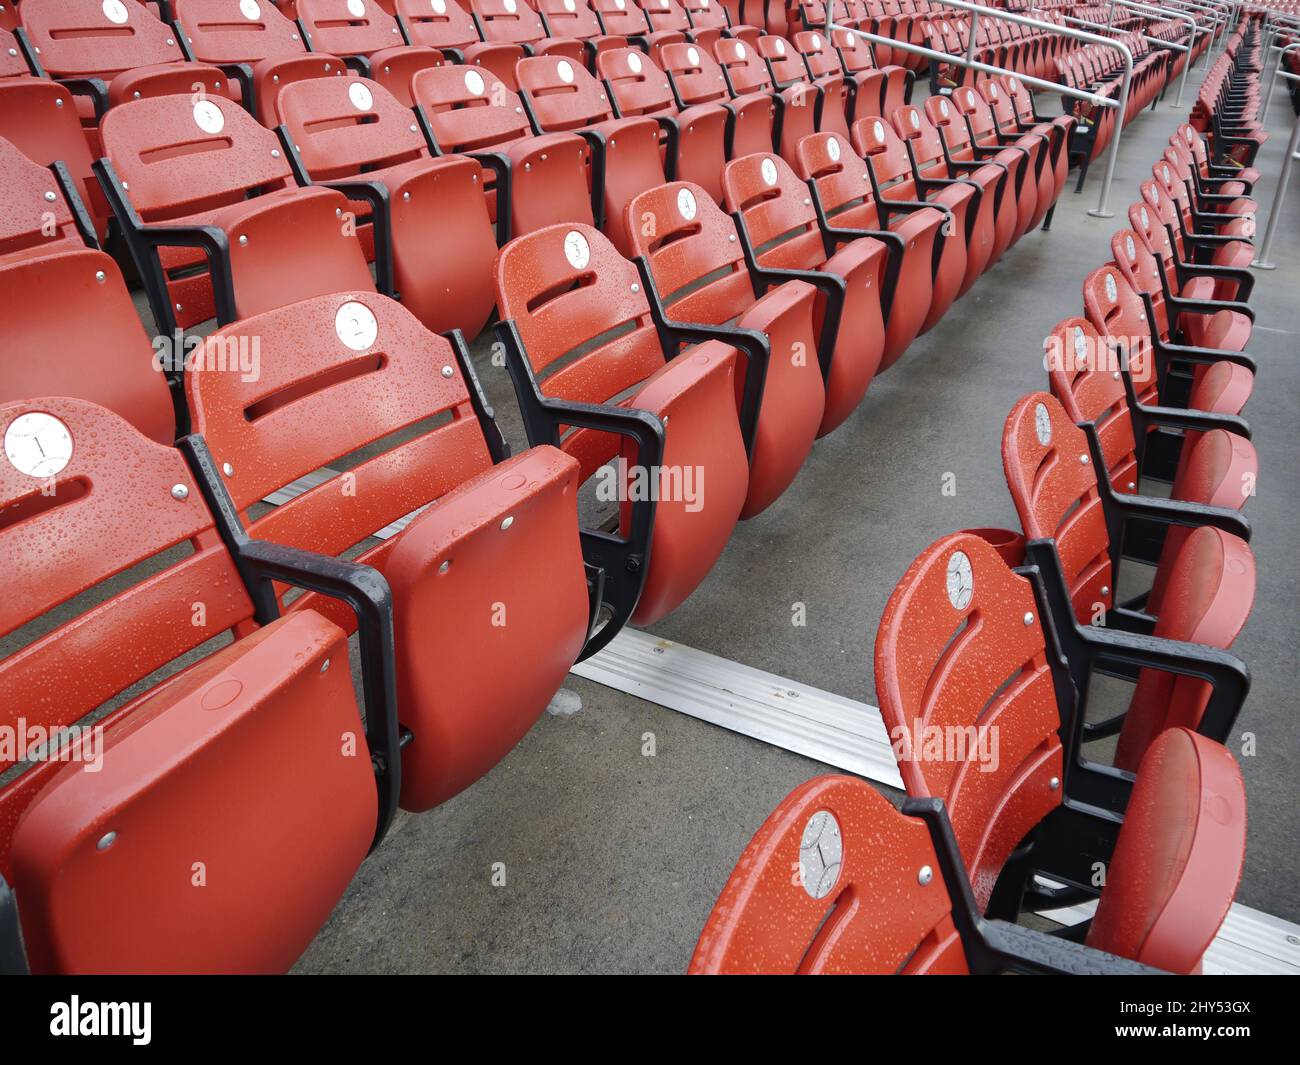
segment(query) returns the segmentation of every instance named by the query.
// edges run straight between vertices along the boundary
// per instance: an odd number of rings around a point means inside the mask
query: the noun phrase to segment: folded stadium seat
[[[1166,149],[1158,166],[1161,170],[1158,179],[1186,210],[1191,220],[1204,223],[1202,228],[1215,228],[1217,218],[1225,217],[1231,220],[1245,218],[1253,222],[1258,210],[1257,202],[1248,196],[1200,192],[1194,183],[1195,171],[1189,161],[1180,154],[1176,148],[1171,146]]]
[[[110,106],[132,99],[181,91],[190,94],[196,82],[212,95],[235,96],[225,75],[216,67],[188,62],[174,31],[141,4],[116,0],[24,0],[22,9],[23,29],[47,74],[71,89],[92,156],[103,154],[96,125]]]
[[[166,379],[155,365],[156,350],[150,344],[118,266],[107,254],[68,243],[59,245],[43,255],[0,262],[0,284],[14,306],[6,322],[6,357],[0,361],[0,403],[57,393],[104,407],[130,422],[136,430],[159,443],[170,444],[176,437],[176,421]],[[68,362],[51,358],[49,352],[62,349],[71,352],[94,352],[93,358],[78,359],[75,373],[69,373]],[[77,314],[66,314],[67,306],[76,306]]]
[[[436,49],[424,46],[405,46],[378,52],[371,56],[371,78],[385,89],[405,107],[409,109],[414,106],[411,90],[411,83],[415,75],[422,70],[443,65],[449,61]]]
[[[691,35],[693,40],[710,49],[718,38],[725,37],[747,40],[755,46],[763,31],[759,26],[733,23],[726,7],[720,0],[681,0],[681,5],[686,11],[692,27]]]
[[[885,280],[890,259],[889,246],[882,238],[862,237],[843,241],[823,234],[809,190],[784,160],[771,154],[742,157],[727,164],[723,179],[726,206],[733,216],[751,273],[762,283],[804,280],[819,289],[815,321],[822,341],[819,348],[826,392],[825,410],[818,435],[824,436],[845,420],[858,406],[880,366],[886,337],[883,309]]]
[[[1231,508],[1242,504],[1240,480],[1228,481],[1256,463],[1248,441],[1219,429],[1204,433],[1196,443],[1181,487],[1189,490],[1165,500],[1112,493],[1108,479],[1098,479],[1090,465],[1072,460],[1090,453],[1087,437],[1055,399],[1043,392],[1019,400],[1006,421],[1002,448],[1005,474],[1027,541],[1028,558],[1043,571],[1046,601],[1058,627],[1108,627],[1221,649],[1229,647],[1249,616],[1255,592],[1255,564],[1247,541],[1235,533],[1250,529]],[[1157,676],[1142,666],[1127,712],[1103,722],[1083,724],[1081,737],[1098,738],[1118,732],[1124,737],[1124,769],[1133,770],[1158,731],[1152,721],[1197,728],[1221,743],[1227,740],[1222,718],[1202,730],[1212,692],[1207,681]],[[1117,605],[1112,588],[1120,565],[1116,549],[1128,517],[1170,522],[1150,591]],[[1071,677],[1082,700],[1087,696],[1089,674],[1071,662]],[[1122,521],[1111,521],[1118,509]]]
[[[354,563],[379,571],[392,591],[396,691],[402,724],[413,736],[401,753],[401,807],[426,811],[468,787],[501,759],[536,722],[583,648],[596,605],[590,600],[577,519],[577,462],[552,447],[535,447],[509,458],[469,367],[467,350],[427,330],[397,303],[373,293],[346,291],[299,302],[226,327],[215,335],[227,343],[259,342],[262,352],[261,378],[251,382],[236,374],[190,374],[186,382],[194,429],[210,454],[205,466],[221,481],[253,537],[330,557],[364,544]],[[331,479],[254,519],[248,509],[284,485],[325,467]],[[347,628],[349,620],[337,606],[310,594],[294,601],[290,610],[319,610]],[[402,529],[372,545],[369,539],[410,514]],[[372,449],[360,463],[338,464],[362,448]]]
[[[835,30],[831,36],[845,72],[858,84],[860,94],[868,83],[874,84],[877,74],[884,74],[884,83],[878,109],[871,109],[870,105],[876,99],[870,90],[866,95],[868,110],[859,110],[863,105],[861,96],[855,96],[855,120],[872,114],[886,116],[910,102],[915,74],[905,66],[895,65],[877,66],[869,42],[843,30]]]
[[[829,113],[834,121],[843,120],[844,129],[830,129],[819,124],[819,130],[839,133],[846,141],[848,137],[848,125],[854,116],[857,82],[845,74],[838,56],[823,33],[814,31],[797,33],[792,44],[805,63],[808,73],[821,91],[824,114]],[[831,112],[824,110],[833,104]]]
[[[1150,320],[1154,332],[1163,341],[1183,341],[1197,346],[1244,352],[1252,331],[1254,312],[1246,302],[1189,298],[1167,291],[1159,263],[1132,230],[1124,229],[1114,234],[1111,242],[1112,260],[1132,289],[1149,297],[1153,314]]]
[[[1077,124],[1074,115],[1040,116],[1035,109],[1033,94],[1025,84],[1015,77],[1006,77],[1000,82],[996,79],[977,84],[981,93],[992,107],[1003,132],[1031,133],[1050,138],[1052,147],[1051,162],[1055,179],[1055,192],[1051,199],[1053,203],[1059,198],[1067,182],[1070,163],[1070,143]],[[1008,94],[1011,107],[1006,107]]]
[[[370,76],[371,60],[375,53],[403,46],[404,40],[396,19],[375,0],[297,0],[297,19],[310,51],[321,52],[342,58],[351,69]]]
[[[259,117],[256,110],[257,94],[253,79],[253,68],[259,62],[303,56],[307,50],[297,25],[278,10],[270,0],[172,0],[172,15],[189,51],[197,62],[219,67],[229,79],[235,79],[240,87],[240,100]]]
[[[1105,630],[1052,616],[1052,572],[1012,571],[989,542],[971,533],[956,533],[931,544],[909,567],[887,601],[876,636],[874,666],[881,717],[892,742],[907,796],[944,800],[979,911],[1013,920],[1024,909],[1037,910],[1057,892],[1034,883],[1036,872],[1095,896],[1094,861],[1109,861],[1118,820],[1101,813],[1122,814],[1129,796],[1129,781],[1087,757],[1087,687],[1076,679],[1115,660],[1131,662],[1178,683],[1195,685],[1206,698],[1190,726],[1215,743],[1224,742],[1243,700],[1248,680],[1244,664],[1221,650],[1172,639]],[[975,733],[962,744],[952,742],[952,730]],[[1143,717],[1136,692],[1129,713]],[[1039,555],[1051,554],[1049,541],[1040,543]],[[1086,810],[1087,795],[1101,808]]]
[[[549,37],[582,41],[585,66],[594,71],[595,56],[604,51],[627,47],[628,43],[625,38],[605,33],[590,0],[536,0],[536,8],[542,19]]]
[[[767,64],[774,85],[778,91],[801,91],[813,97],[814,111],[814,124],[817,131],[836,132],[847,138],[850,97],[848,85],[844,78],[814,81],[802,55],[784,38],[769,35],[759,39],[758,52]],[[792,106],[808,107],[808,100],[795,96],[791,98]]]
[[[610,565],[611,576],[637,580],[640,592],[630,622],[650,626],[681,604],[710,571],[733,531],[748,492],[748,465],[737,413],[735,380],[736,348],[711,340],[680,353],[664,351],[636,267],[622,258],[606,237],[586,225],[557,225],[513,240],[499,253],[495,270],[500,336],[531,444],[555,444],[580,463],[579,481],[585,483],[605,468],[597,487],[620,500],[619,534],[588,531],[585,537],[596,553],[629,543]],[[560,441],[560,427],[575,428]]]
[[[814,442],[824,413],[825,397],[819,354],[831,351],[815,335],[813,319],[818,290],[798,280],[769,285],[751,278],[732,221],[694,184],[674,182],[636,196],[627,207],[632,244],[656,319],[670,321],[695,343],[717,340],[734,345],[745,358],[737,363],[736,390],[741,429],[749,458],[749,485],[741,519],[752,517],[774,502],[795,479]]]
[[[1025,180],[1029,158],[1027,150],[1011,147],[993,146],[989,148],[976,144],[971,126],[947,97],[930,97],[924,104],[925,116],[938,132],[943,157],[953,175],[969,174],[975,180],[987,179],[986,196],[991,189],[995,203],[995,232],[998,244],[1004,251],[1024,233],[1036,202],[1036,182]],[[997,171],[1001,171],[1000,192]]]
[[[1250,238],[1256,230],[1253,216],[1228,220],[1213,233],[1194,232],[1186,228],[1177,202],[1167,194],[1160,183],[1153,179],[1141,183],[1140,190],[1143,201],[1155,215],[1169,238],[1173,251],[1182,261],[1199,269],[1205,266],[1214,268],[1231,267],[1239,271],[1246,270],[1254,258],[1255,250]],[[1230,296],[1235,294],[1219,287],[1215,294]],[[1138,232],[1147,231],[1146,224],[1136,228]]]
[[[591,150],[577,133],[549,133],[535,137],[519,96],[485,68],[448,66],[420,71],[411,83],[417,114],[431,143],[439,153],[459,153],[471,156],[483,166],[483,186],[490,214],[497,224],[497,243],[502,244],[510,238],[565,220],[593,221],[593,193],[587,186]]]
[[[799,144],[799,174],[809,185],[824,235],[834,242],[868,236],[886,243],[890,256],[882,282],[881,303],[886,329],[879,371],[895,363],[921,330],[934,298],[935,271],[941,260],[945,214],[932,207],[892,207],[887,200],[877,199],[865,161],[855,154],[848,143],[833,133],[808,136]],[[959,279],[954,279],[944,299],[951,299]]]
[[[661,62],[676,95],[684,107],[713,103],[726,107],[732,117],[728,125],[726,150],[730,159],[773,149],[774,138],[773,134],[777,104],[775,98],[768,92],[744,93],[734,97],[721,67],[706,48],[694,44],[677,43],[664,45],[660,52]]]
[[[1248,268],[1254,254],[1253,245],[1243,241],[1236,247],[1220,254],[1226,265],[1188,263],[1178,259],[1174,251],[1174,243],[1157,210],[1143,199],[1130,205],[1128,212],[1129,223],[1145,248],[1155,256],[1168,291],[1194,299],[1237,299],[1248,301],[1254,287],[1254,276]],[[1232,265],[1233,259],[1241,265]]]
[[[450,61],[487,68],[497,78],[513,90],[517,87],[514,78],[515,63],[526,54],[522,45],[495,42],[483,43],[479,29],[467,7],[463,7],[460,0],[396,0],[395,10],[399,24],[412,45],[436,48]]]
[[[951,95],[950,106],[959,112],[968,132],[970,147],[976,158],[989,157],[1018,167],[1019,175],[1015,191],[1019,214],[1017,229],[1019,236],[1035,228],[1044,218],[1052,205],[1051,197],[1055,190],[1054,174],[1050,166],[1050,140],[1046,135],[1026,134],[1005,134],[999,128],[997,118],[987,100],[972,86],[962,86]]]
[[[0,136],[11,143],[29,159],[45,167],[59,165],[67,172],[78,195],[91,217],[97,237],[102,242],[106,237],[110,213],[107,201],[92,168],[92,157],[77,114],[73,96],[67,87],[43,78],[18,77],[0,80]]]
[[[1020,146],[1028,150],[1036,159],[1034,172],[1037,176],[1037,194],[1031,229],[1041,224],[1049,227],[1052,209],[1063,190],[1068,177],[1068,148],[1073,119],[1063,115],[1064,122],[1037,122],[1032,112],[1032,96],[1028,100],[1028,122],[1023,122],[1017,110],[1015,92],[1009,87],[1012,80],[1023,91],[1020,79],[989,79],[977,80],[976,89],[984,108],[974,101],[966,88],[953,95],[959,108],[971,107],[971,124],[980,138],[992,143],[994,136],[1001,143]],[[983,128],[988,119],[993,124],[986,133]]]
[[[721,172],[726,159],[726,136],[731,113],[719,104],[705,104],[679,109],[668,76],[637,48],[608,50],[597,56],[596,67],[617,118],[648,116],[655,118],[663,130],[666,168],[678,179],[703,187],[711,200],[721,202]]]
[[[661,50],[664,45],[685,42],[687,38],[684,30],[656,30],[652,28],[645,12],[636,0],[590,0],[606,33],[623,37],[630,44],[643,50],[658,63],[661,59]]]
[[[900,811],[864,780],[843,776],[818,776],[795,789],[755,833],[723,889],[700,936],[688,970],[693,974],[794,974],[1123,973],[1137,971],[1130,960],[1170,972],[1195,973],[1230,908],[1244,863],[1246,804],[1241,774],[1229,751],[1181,729],[1163,735],[1144,762],[1107,871],[1106,885],[1085,945],[1002,921],[980,921],[945,807],[938,799],[905,799]]]
[[[715,43],[714,55],[733,97],[748,97],[756,93],[770,95],[776,106],[773,129],[773,141],[781,155],[788,161],[796,159],[795,150],[802,137],[815,132],[816,109],[819,92],[814,86],[800,82],[783,89],[775,85],[771,72],[759,50],[740,40],[724,39]]]
[[[1161,313],[1150,297],[1134,288],[1119,268],[1106,265],[1087,275],[1083,285],[1083,299],[1086,315],[1100,333],[1111,338],[1129,360],[1150,358],[1154,366],[1143,399],[1152,394],[1159,395],[1166,405],[1184,405],[1190,392],[1194,391],[1210,368],[1223,362],[1232,367],[1231,376],[1240,383],[1231,392],[1247,397],[1250,393],[1255,371],[1254,359],[1236,350],[1174,344],[1166,340],[1161,331]]]
[[[1243,168],[1218,166],[1211,161],[1207,145],[1192,125],[1184,123],[1170,139],[1170,145],[1187,165],[1197,193],[1215,193],[1234,197],[1251,195],[1253,187],[1259,178],[1259,172],[1253,167]]]
[[[378,803],[371,754],[351,686],[346,634],[309,608],[281,618],[256,612],[234,561],[217,536],[210,510],[180,451],[144,437],[120,417],[78,398],[37,398],[0,406],[9,459],[0,463],[0,553],[9,560],[0,625],[8,653],[0,662],[0,700],[8,722],[22,709],[20,728],[77,726],[96,709],[108,708],[100,741],[86,728],[59,757],[34,762],[0,789],[0,868],[17,896],[27,963],[37,973],[285,972],[325,922],[387,820]],[[275,576],[298,585],[319,580],[310,561],[286,556]],[[169,678],[155,683],[156,672],[230,634],[236,637]],[[372,705],[369,737],[383,734],[384,710]],[[47,622],[38,636],[21,628],[41,617]],[[87,609],[75,600],[88,591],[101,601]],[[20,763],[10,747],[2,764],[10,772]],[[269,574],[250,560],[249,573],[261,583]],[[340,758],[340,736],[356,754]]]
[[[31,160],[6,139],[0,136],[0,185],[6,192],[0,215],[0,265],[23,259],[39,257],[55,251],[98,246],[93,222],[81,201],[72,178],[66,169],[57,163],[48,169]]]
[[[1115,493],[1136,494],[1140,472],[1155,479],[1168,480],[1184,450],[1188,455],[1203,432],[1217,429],[1249,438],[1250,428],[1238,415],[1249,393],[1251,379],[1239,377],[1241,368],[1225,361],[1209,368],[1193,391],[1186,408],[1161,405],[1154,387],[1151,360],[1142,358],[1125,363],[1118,357],[1122,349],[1083,318],[1068,318],[1057,324],[1045,340],[1046,362],[1051,390],[1075,424],[1094,423],[1107,474]]]
[[[473,338],[485,327],[494,305],[490,274],[497,247],[476,161],[456,154],[434,159],[409,110],[377,83],[361,77],[318,79],[291,84],[281,91],[282,137],[303,183],[334,188],[350,197],[348,208],[361,223],[365,218],[373,228],[373,253],[380,291],[394,295],[429,329],[440,333],[457,327]]]
[[[1004,171],[992,167],[977,179],[957,178],[944,159],[942,142],[938,132],[917,107],[909,105],[895,113],[892,120],[894,132],[904,144],[911,170],[912,190],[919,192],[923,198],[945,203],[962,222],[967,236],[966,270],[959,295],[968,290],[994,259],[1003,235],[999,228],[998,193],[1007,178]],[[941,200],[945,195],[951,197],[951,201]]]
[[[587,49],[584,43],[575,39],[555,39],[548,37],[540,15],[529,5],[528,0],[468,0],[467,5],[485,42],[521,45],[526,55],[549,55],[560,56],[585,66],[587,62]]]
[[[276,136],[231,101],[217,97],[194,102],[186,95],[132,101],[110,110],[101,127],[107,156],[97,164],[109,199],[147,293],[157,327],[163,335],[217,317],[220,324],[316,294],[350,288],[374,289],[361,245],[343,216],[348,199],[336,190],[298,187]]]
[[[1180,138],[1184,150],[1194,162],[1201,182],[1213,188],[1217,186],[1219,191],[1249,195],[1261,176],[1257,168],[1221,163],[1212,153],[1208,142],[1190,122],[1178,127],[1175,137]]]
[[[32,72],[19,46],[17,38],[8,29],[0,28],[0,79],[29,76]]]
[[[970,210],[975,192],[969,185],[959,184],[943,188],[931,199],[919,190],[913,178],[910,158],[905,144],[883,118],[864,118],[853,123],[852,140],[854,151],[867,163],[867,175],[875,200],[891,213],[911,214],[928,208],[944,213],[946,223],[941,229],[942,240],[936,242],[939,258],[934,268],[930,307],[921,328],[922,333],[932,328],[961,293],[968,268],[968,247],[971,237],[974,213]]]
[[[591,150],[590,183],[599,226],[623,253],[630,248],[624,209],[628,201],[639,192],[663,184],[667,176],[659,148],[660,124],[652,117],[615,118],[612,104],[598,81],[584,67],[558,56],[536,56],[521,60],[517,66],[520,94],[536,133],[576,132],[586,140]]]
[[[347,77],[353,73],[343,59],[321,52],[311,52],[299,56],[273,57],[254,63],[252,70],[254,105],[251,109],[262,124],[273,130],[282,121],[278,105],[279,92],[286,86],[298,81],[329,77]]]

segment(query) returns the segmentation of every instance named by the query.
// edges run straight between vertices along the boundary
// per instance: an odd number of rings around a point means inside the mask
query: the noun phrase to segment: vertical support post
[[[1274,197],[1263,242],[1259,249],[1258,258],[1251,263],[1252,267],[1259,269],[1276,269],[1276,264],[1269,261],[1271,248],[1281,216],[1283,203],[1287,190],[1291,173],[1300,145],[1300,116],[1297,117],[1293,126]]]

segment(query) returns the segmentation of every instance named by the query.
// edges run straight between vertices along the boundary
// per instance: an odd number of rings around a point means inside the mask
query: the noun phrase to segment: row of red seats
[[[1231,904],[1244,861],[1246,804],[1240,770],[1224,745],[1250,686],[1246,666],[1226,651],[1248,617],[1256,586],[1249,525],[1241,514],[1259,466],[1241,410],[1253,386],[1253,363],[1236,342],[1249,328],[1249,174],[1230,163],[1231,144],[1207,143],[1188,124],[1179,128],[1112,244],[1114,258],[1083,282],[1084,314],[1058,323],[1044,345],[1051,392],[1034,392],[1017,402],[1004,427],[1001,457],[1025,540],[969,531],[942,539],[922,553],[895,588],[879,625],[875,656],[876,691],[908,795],[900,812],[863,780],[821,777],[796,789],[760,828],[736,867],[699,939],[692,972],[1131,972],[1146,968],[1196,973]],[[1016,924],[1020,916],[1097,898],[1085,937],[1047,935]],[[1101,672],[1135,683],[1127,708],[1103,720],[1088,711],[1090,678]],[[1116,594],[1122,560],[1155,567],[1149,591],[1122,601]],[[1259,37],[1251,23],[1240,28],[1234,82],[1242,90],[1258,79],[1249,62]],[[1144,478],[1171,484],[1168,499],[1140,494]],[[954,748],[945,737],[955,728],[966,740]],[[997,759],[982,744],[999,742]]]
[[[2,395],[8,464],[1,481],[5,556],[19,560],[2,632],[31,636],[0,663],[0,684],[35,727],[67,729],[106,705],[103,777],[47,760],[7,784],[0,870],[15,887],[29,965],[43,971],[284,969],[302,950],[398,807],[428,810],[488,771],[535,721],[575,660],[600,648],[627,620],[650,624],[682,602],[713,564],[738,519],[761,511],[791,482],[814,441],[853,411],[880,365],[894,360],[1013,239],[1044,218],[1064,183],[1064,126],[1039,122],[1021,85],[993,81],[961,98],[843,121],[846,133],[808,130],[783,157],[771,148],[716,161],[719,191],[664,178],[656,118],[616,118],[603,97],[628,95],[611,66],[605,84],[563,56],[520,59],[518,97],[470,66],[424,68],[411,87],[478,76],[492,106],[410,110],[373,79],[327,76],[285,84],[274,101],[283,140],[223,95],[166,95],[125,100],[102,116],[99,178],[162,322],[219,316],[218,332],[164,353],[145,336],[116,263],[96,247],[96,225],[65,165],[42,166],[0,140],[10,204],[0,281],[17,299]],[[497,252],[479,158],[433,155],[420,127],[518,109],[533,118],[510,166],[497,173],[497,206],[545,203],[547,185],[517,196],[530,171],[572,143],[583,215],[547,225],[510,224],[517,236]],[[391,287],[411,309],[480,327],[493,305],[532,446],[508,456],[457,332],[442,337],[372,283],[359,235],[342,218],[364,201],[375,260],[392,255]],[[621,524],[613,533],[578,524],[577,488],[620,457],[625,481],[644,471],[708,470],[708,497],[639,497],[624,485]],[[466,257],[418,297],[437,261],[420,257],[432,231]],[[348,635],[361,641],[364,724],[346,677]],[[44,355],[56,345],[93,354],[74,375]],[[194,891],[193,855],[200,855],[221,890]],[[636,51],[602,53],[630,65]]]

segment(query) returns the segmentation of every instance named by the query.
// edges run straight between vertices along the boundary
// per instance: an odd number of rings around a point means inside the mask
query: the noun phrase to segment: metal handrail
[[[953,56],[921,46],[834,23],[833,18],[833,3],[826,5],[826,30],[828,38],[836,28],[889,47],[981,72],[1015,77],[1023,83],[1074,98],[1087,100],[1099,106],[1117,108],[1117,121],[1109,149],[1107,165],[1098,205],[1087,213],[1094,217],[1107,218],[1115,216],[1108,208],[1109,195],[1116,167],[1119,142],[1124,127],[1133,69],[1133,54],[1123,43],[1104,36],[1029,17],[1003,9],[995,9],[962,0],[935,0],[941,4],[981,16],[1028,26],[1077,40],[1092,42],[1118,51],[1125,64],[1119,100],[1088,92],[976,61],[970,58]],[[972,38],[976,27],[973,19],[971,30]]]
[[[1300,144],[1300,116],[1297,116],[1290,138],[1272,205],[1263,243],[1259,249],[1258,256],[1250,265],[1258,269],[1276,269],[1276,264],[1269,261],[1268,257],[1282,212],[1281,208],[1288,186],[1293,163],[1300,157],[1300,153],[1297,149]],[[1288,78],[1300,81],[1300,76],[1287,74]]]
[[[1142,39],[1163,49],[1169,49],[1190,54],[1191,46],[1169,41],[1143,33],[1137,33]],[[1120,31],[1104,24],[1072,16],[1060,16],[1067,22],[1090,26],[1115,32],[1136,32],[1134,31]],[[1185,62],[1179,87],[1178,100],[1173,106],[1180,106],[1182,97],[1182,91],[1191,61]]]
[[[1164,0],[1165,3],[1177,4],[1183,7],[1206,13],[1211,17],[1214,26],[1211,36],[1210,44],[1206,51],[1207,59],[1221,40],[1226,44],[1227,30],[1229,22],[1229,17],[1217,4],[1208,0]]]
[[[1279,75],[1285,73],[1282,69],[1283,57],[1288,52],[1300,49],[1300,42],[1284,46],[1272,46],[1278,52],[1272,76],[1267,75],[1268,59],[1267,55],[1261,77],[1264,100],[1258,120],[1261,126],[1265,123],[1274,91]]]
[[[1109,0],[1108,18],[1112,18],[1116,6],[1145,13],[1155,13],[1172,16],[1180,20],[1186,20],[1190,25],[1189,47],[1195,44],[1197,28],[1196,19],[1188,13],[1144,3],[1138,3],[1133,0]],[[1174,106],[1181,106],[1186,79],[1192,63],[1191,55],[1184,64],[1179,83],[1178,93]]]

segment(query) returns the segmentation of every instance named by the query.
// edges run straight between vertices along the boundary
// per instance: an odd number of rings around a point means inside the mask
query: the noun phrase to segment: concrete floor
[[[583,709],[570,717],[545,716],[501,765],[466,792],[429,814],[401,815],[381,849],[366,862],[331,919],[296,967],[301,972],[455,972],[460,973],[683,972],[713,901],[753,831],[791,788],[827,767],[580,679],[570,678]],[[875,703],[871,661],[876,627],[892,585],[926,544],[961,527],[1018,525],[1003,479],[999,448],[1004,417],[1019,395],[1045,387],[1041,339],[1058,319],[1079,312],[1082,277],[1109,257],[1108,240],[1192,99],[1182,108],[1169,101],[1142,115],[1125,135],[1111,199],[1115,220],[1091,219],[1105,167],[1095,167],[1082,195],[1064,194],[1051,232],[1027,235],[883,378],[850,420],[817,446],[796,483],[774,507],[739,528],[715,570],[686,604],[653,633],[856,699]],[[1255,683],[1238,727],[1257,736],[1257,754],[1241,759],[1250,802],[1249,850],[1238,901],[1300,922],[1296,843],[1300,835],[1300,733],[1291,717],[1298,707],[1300,505],[1291,464],[1300,452],[1300,367],[1297,363],[1300,199],[1292,193],[1272,256],[1281,269],[1261,273],[1252,302],[1259,314],[1251,349],[1260,364],[1259,381],[1248,409],[1262,468],[1258,497],[1249,504],[1260,583],[1253,616],[1234,648],[1251,666]],[[1273,138],[1259,155],[1261,205],[1270,205],[1292,115],[1285,99],[1277,99],[1272,117]],[[514,443],[520,442],[506,375],[480,358],[480,371]],[[806,604],[807,626],[791,626],[795,602]],[[956,496],[940,492],[946,473],[956,474]],[[654,757],[642,755],[647,732],[654,735]]]

